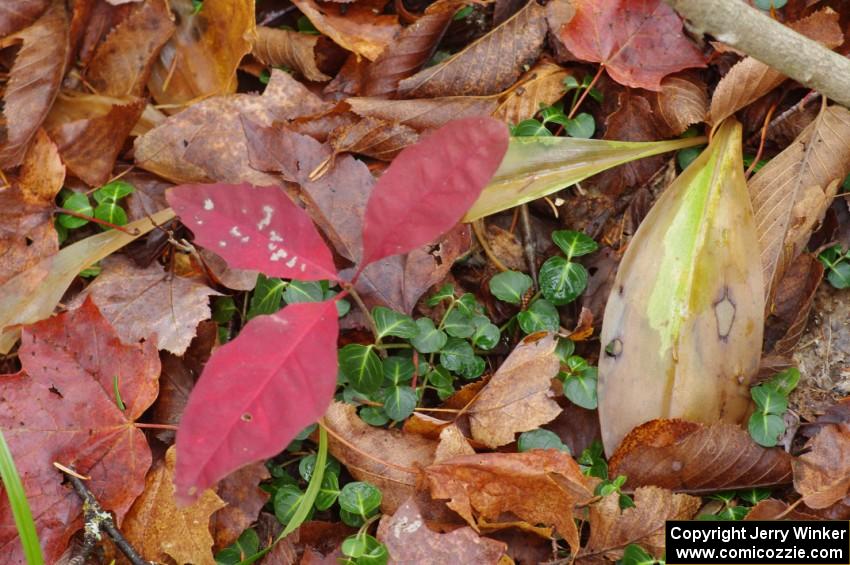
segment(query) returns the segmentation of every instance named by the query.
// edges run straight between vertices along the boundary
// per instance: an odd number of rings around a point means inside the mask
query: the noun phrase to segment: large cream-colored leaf
[[[605,170],[634,160],[705,143],[705,137],[700,137],[654,142],[633,142],[557,137],[518,137],[512,138],[507,152],[499,168],[478,199],[464,217],[462,221],[470,222],[480,218],[551,194]]]
[[[603,319],[599,368],[599,408],[602,434],[606,452],[610,454],[633,427],[655,418],[676,418],[704,422],[724,421],[739,422],[746,417],[749,404],[749,379],[758,367],[762,343],[764,300],[761,265],[752,259],[758,246],[754,220],[743,173],[740,123],[726,122],[716,133],[710,146],[670,185],[641,224],[621,262]]]

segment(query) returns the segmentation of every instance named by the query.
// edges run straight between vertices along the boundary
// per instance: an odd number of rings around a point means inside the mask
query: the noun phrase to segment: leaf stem
[[[92,216],[85,215],[71,210],[59,207],[55,207],[54,212],[64,214],[89,221],[93,223],[117,230],[131,236],[136,236],[141,234],[137,227],[133,232],[123,227]]]
[[[592,80],[584,90],[582,94],[576,103],[572,107],[568,116],[567,115],[568,119],[572,119],[575,115],[577,111],[591,90],[595,85],[598,81],[601,76],[605,67],[604,63],[601,63],[598,70],[596,74]]]
[[[377,346],[381,344],[381,336],[376,324],[368,308],[356,290],[353,283],[345,285],[345,289],[365,316],[370,329],[375,339],[375,345]]]

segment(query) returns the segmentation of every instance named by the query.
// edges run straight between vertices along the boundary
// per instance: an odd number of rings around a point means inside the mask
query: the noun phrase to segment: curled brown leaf
[[[322,40],[322,36],[302,33],[294,31],[261,26],[257,28],[257,37],[252,49],[252,54],[265,65],[284,66],[296,70],[307,80],[321,82],[332,79],[318,68],[316,51],[318,43]]]

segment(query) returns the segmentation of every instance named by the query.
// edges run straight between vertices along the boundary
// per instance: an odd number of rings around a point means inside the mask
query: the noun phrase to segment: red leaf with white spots
[[[322,416],[332,400],[337,378],[337,359],[336,348],[338,331],[337,310],[333,300],[316,303],[301,303],[290,305],[273,315],[254,318],[243,329],[237,338],[217,350],[210,359],[190,396],[176,437],[177,457],[175,482],[178,498],[186,502],[237,468],[276,455],[304,428]]]
[[[185,225],[193,231],[197,242],[222,256],[230,267],[260,271],[270,276],[303,280],[338,279],[330,251],[307,214],[290,200],[280,187],[257,187],[247,184],[236,185],[217,183],[213,184],[186,184],[169,189],[166,197]]]
[[[667,75],[686,68],[705,67],[705,61],[699,49],[682,33],[682,21],[669,5],[662,0],[572,0],[576,13],[572,20],[562,28],[560,36],[567,48],[579,59],[603,64],[611,78],[623,85],[661,91],[660,81]]]
[[[500,164],[508,146],[509,134],[505,124],[492,118],[481,117],[455,120],[446,124],[416,144],[404,149],[393,161],[375,185],[367,205],[363,227],[364,250],[363,266],[388,256],[405,253],[424,245],[450,230],[463,216],[475,201]]]

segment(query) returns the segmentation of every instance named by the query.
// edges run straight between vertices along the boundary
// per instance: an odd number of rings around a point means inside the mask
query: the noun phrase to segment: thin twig
[[[531,227],[530,216],[527,204],[522,204],[520,208],[520,217],[521,231],[523,242],[523,250],[525,259],[534,284],[534,289],[538,288],[538,283],[536,263],[536,249],[533,232]]]
[[[504,272],[509,270],[493,252],[486,238],[486,233],[483,227],[483,220],[479,219],[472,222],[473,231],[482,249],[489,260],[499,271]]]
[[[346,286],[345,290],[347,290],[357,306],[358,306],[366,318],[371,331],[375,339],[376,344],[380,344],[380,334],[368,308],[352,284]]]

